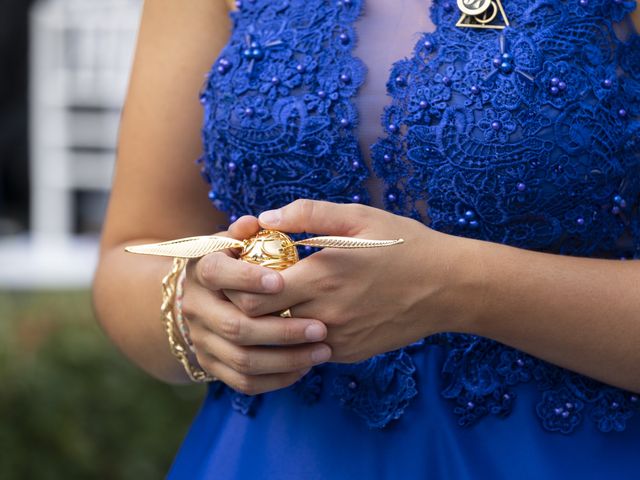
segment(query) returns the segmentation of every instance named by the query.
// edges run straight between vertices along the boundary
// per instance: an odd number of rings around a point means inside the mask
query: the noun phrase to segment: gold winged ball
[[[261,230],[254,236],[243,241],[217,235],[189,237],[158,243],[128,246],[124,249],[128,252],[139,254],[185,258],[199,258],[211,253],[230,248],[240,248],[239,260],[268,267],[277,270],[283,270],[295,264],[299,259],[296,246],[305,246],[325,248],[357,249],[393,246],[404,242],[403,238],[391,240],[370,240],[350,237],[332,236],[323,236],[294,241],[285,233],[274,230]]]

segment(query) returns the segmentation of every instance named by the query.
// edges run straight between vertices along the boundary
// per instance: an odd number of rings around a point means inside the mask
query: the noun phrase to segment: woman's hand
[[[281,275],[273,270],[237,260],[231,250],[207,255],[188,264],[184,290],[183,311],[188,323],[198,362],[204,369],[237,391],[252,395],[289,386],[295,382],[314,365],[326,361],[332,353],[327,345],[319,342],[325,338],[327,331],[323,323],[309,318],[284,318],[272,313],[278,310],[266,312],[258,318],[250,318],[226,298],[222,291],[251,292],[267,297],[282,291],[284,285]],[[239,239],[248,238],[260,230],[256,218],[247,216],[241,218],[232,225],[228,231],[217,235],[226,235]]]
[[[298,200],[278,210],[263,213],[259,218],[260,226],[288,232],[310,232],[315,234],[349,236],[371,239],[386,239],[403,238],[405,243],[389,247],[354,250],[323,249],[281,272],[285,288],[269,296],[258,292],[226,292],[231,301],[250,318],[290,307],[294,315],[321,320],[328,328],[327,342],[333,349],[332,362],[354,362],[407,345],[424,337],[442,331],[453,331],[469,302],[463,302],[464,290],[475,286],[465,286],[464,268],[459,268],[458,262],[462,255],[472,251],[466,239],[437,232],[416,221],[378,209],[357,204],[340,204],[308,200]]]

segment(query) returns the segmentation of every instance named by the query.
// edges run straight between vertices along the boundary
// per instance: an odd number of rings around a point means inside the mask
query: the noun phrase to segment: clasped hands
[[[279,209],[261,213],[260,217],[244,216],[233,223],[228,230],[217,234],[242,239],[252,237],[261,227],[290,233],[307,232],[319,235],[335,235],[374,239],[402,237],[406,243],[387,249],[366,249],[357,251],[326,249],[316,252],[283,271],[239,261],[231,250],[213,253],[188,263],[182,310],[189,325],[198,363],[207,371],[237,391],[251,395],[286,387],[296,382],[313,366],[326,362],[354,363],[378,354],[405,346],[421,338],[447,329],[447,323],[456,313],[451,310],[454,283],[448,274],[456,256],[457,237],[441,234],[414,220],[361,204],[341,204],[310,200],[297,200]],[[292,318],[281,318],[277,312],[291,308]]]

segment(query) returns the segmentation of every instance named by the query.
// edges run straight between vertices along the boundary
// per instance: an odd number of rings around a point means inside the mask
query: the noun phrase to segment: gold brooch
[[[230,248],[241,248],[239,258],[244,261],[265,266],[277,270],[282,270],[296,263],[299,259],[296,246],[349,249],[383,247],[404,243],[404,239],[386,240],[370,240],[350,237],[330,236],[315,237],[297,241],[293,241],[287,234],[274,230],[262,230],[249,239],[240,240],[216,235],[189,237],[158,243],[133,246],[126,246],[125,251],[132,253],[183,258],[198,258],[208,254]]]
[[[481,28],[504,29],[509,23],[500,0],[457,0],[457,5],[462,13],[456,25],[458,27]]]

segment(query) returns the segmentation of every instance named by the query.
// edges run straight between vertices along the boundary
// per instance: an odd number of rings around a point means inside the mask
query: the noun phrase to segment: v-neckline
[[[393,73],[393,66],[404,59],[410,60],[414,58],[415,45],[426,34],[434,35],[439,27],[434,19],[434,13],[439,0],[423,1],[429,4],[424,7],[424,14],[431,24],[432,30],[415,30],[410,34],[413,41],[408,43],[409,49],[401,56],[394,59],[383,67],[390,73],[377,79],[383,78],[384,94],[377,98],[383,100],[374,107],[375,128],[376,132],[369,135],[364,134],[361,127],[363,123],[360,119],[353,132],[358,148],[358,154],[367,170],[367,175],[363,182],[363,187],[369,195],[369,204],[377,208],[384,209],[384,195],[389,186],[383,177],[377,175],[373,167],[373,157],[372,153],[373,147],[385,138],[385,133],[381,120],[384,114],[385,109],[392,105],[393,97],[387,86]],[[360,33],[362,29],[362,23],[367,20],[367,8],[376,0],[362,0],[361,13],[349,24],[354,31],[357,41],[350,51],[351,57],[361,62],[365,67],[365,76],[364,80],[350,100],[357,113],[358,118],[362,119],[363,107],[362,100],[367,86],[371,80],[371,62],[366,62],[361,50],[362,40]]]

